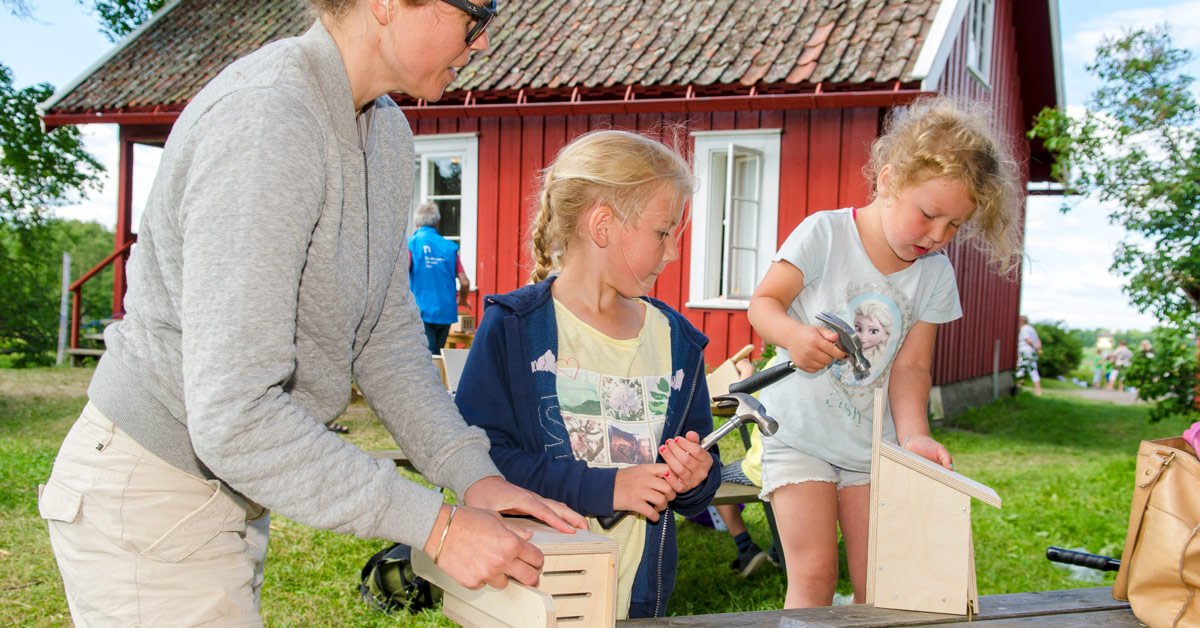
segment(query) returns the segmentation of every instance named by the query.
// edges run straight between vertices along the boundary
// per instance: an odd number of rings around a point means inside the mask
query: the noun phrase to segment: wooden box
[[[891,442],[882,442],[883,397],[881,388],[876,392],[871,483],[866,603],[881,608],[973,615],[979,611],[975,572],[970,506],[972,496],[999,509],[1001,500],[994,490],[910,452]]]
[[[475,320],[473,316],[468,314],[458,314],[458,322],[451,324],[450,333],[469,334],[473,334],[475,330]]]
[[[530,587],[512,580],[502,590],[487,585],[477,590],[466,589],[455,582],[434,564],[428,555],[415,548],[412,554],[415,573],[443,590],[443,613],[458,624],[470,627],[557,627],[560,621],[572,626],[615,626],[617,542],[586,531],[564,534],[539,522],[526,519],[509,519],[511,523],[533,530],[532,543],[541,549],[545,557],[542,574],[537,587]]]

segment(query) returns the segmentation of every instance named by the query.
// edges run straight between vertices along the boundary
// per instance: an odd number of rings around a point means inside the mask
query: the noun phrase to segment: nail
[[[661,453],[665,452],[666,448],[666,445],[662,445],[664,446],[660,446],[659,451]]]
[[[664,478],[669,478],[669,471],[665,473]]]

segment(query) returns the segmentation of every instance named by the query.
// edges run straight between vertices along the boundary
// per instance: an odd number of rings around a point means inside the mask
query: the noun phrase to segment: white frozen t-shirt
[[[840,360],[813,374],[798,371],[762,391],[759,397],[769,414],[779,421],[780,427],[774,437],[799,450],[846,469],[865,472],[870,468],[874,387],[887,386],[891,365],[907,333],[917,321],[941,324],[962,317],[953,268],[942,253],[927,254],[907,268],[885,276],[870,262],[855,225],[851,208],[818,212],[805,219],[789,236],[774,259],[790,263],[804,274],[804,287],[788,309],[789,316],[801,322],[821,326],[815,315],[828,311],[855,327],[872,369],[860,380],[847,360]],[[883,437],[896,441],[894,424],[888,407],[884,414]],[[790,359],[781,346],[780,359]]]

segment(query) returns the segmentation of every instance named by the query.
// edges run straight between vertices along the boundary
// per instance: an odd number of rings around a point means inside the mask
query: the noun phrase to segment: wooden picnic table
[[[764,611],[625,620],[616,622],[617,626],[629,628],[660,627],[726,628],[731,626],[785,628],[880,628],[900,626],[946,626],[964,628],[1126,628],[1143,627],[1130,610],[1127,603],[1114,600],[1111,596],[1111,587],[1092,588],[980,596],[980,612],[969,621],[966,616],[874,608],[866,605],[838,606],[806,609]]]

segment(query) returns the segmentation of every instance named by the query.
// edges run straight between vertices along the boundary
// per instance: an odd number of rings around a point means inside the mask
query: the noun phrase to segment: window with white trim
[[[700,185],[693,200],[689,296],[687,307],[733,308],[744,309],[757,283],[765,273],[776,250],[780,161],[780,129],[760,129],[756,130],[695,132],[694,169]]]
[[[416,156],[412,210],[426,202],[434,202],[439,208],[441,217],[438,229],[440,234],[460,245],[459,257],[468,277],[474,286],[477,244],[478,168],[478,137],[473,132],[460,134],[422,135],[414,137]],[[409,223],[412,232],[411,211]]]
[[[985,84],[989,84],[992,53],[993,32],[994,0],[972,0],[970,5],[969,28],[967,44],[967,68]]]

